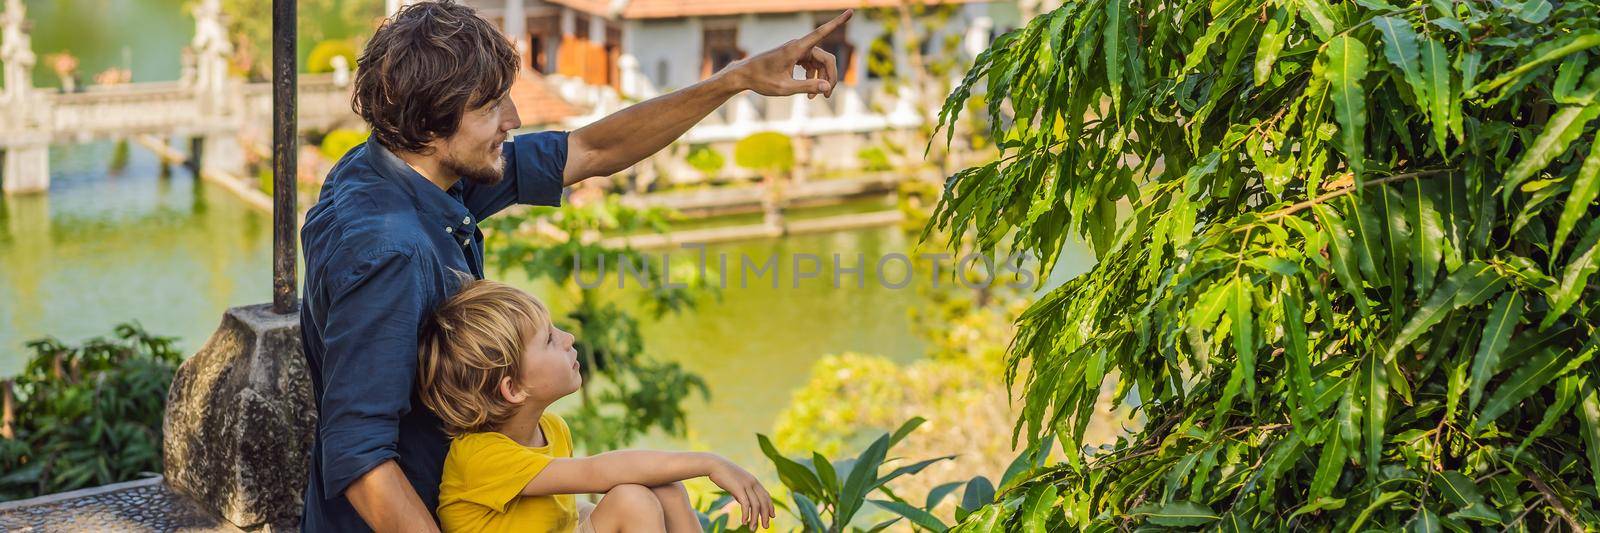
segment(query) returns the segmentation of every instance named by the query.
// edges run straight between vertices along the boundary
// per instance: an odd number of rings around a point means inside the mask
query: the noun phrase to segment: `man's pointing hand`
[[[809,98],[819,94],[830,97],[839,78],[835,56],[816,46],[828,35],[845,23],[853,15],[853,10],[846,11],[807,34],[766,52],[738,61],[726,68],[742,79],[744,87],[766,96],[787,96],[806,92]],[[796,79],[793,72],[796,66],[803,67],[806,73],[804,79]]]

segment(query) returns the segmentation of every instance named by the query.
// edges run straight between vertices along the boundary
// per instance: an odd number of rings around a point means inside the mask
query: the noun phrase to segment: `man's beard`
[[[486,165],[474,165],[465,163],[453,155],[444,159],[440,164],[446,169],[454,173],[461,178],[475,184],[484,185],[494,185],[504,178],[504,167],[503,160],[499,158],[494,158],[494,163]]]

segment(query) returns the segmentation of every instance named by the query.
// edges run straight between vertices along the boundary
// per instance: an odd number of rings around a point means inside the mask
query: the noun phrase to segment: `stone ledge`
[[[170,531],[236,533],[241,530],[205,511],[192,501],[167,487],[162,476],[47,495],[29,499],[0,503],[0,531],[32,532],[81,531]]]

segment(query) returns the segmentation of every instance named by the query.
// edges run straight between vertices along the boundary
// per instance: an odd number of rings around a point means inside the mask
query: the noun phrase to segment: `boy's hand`
[[[730,494],[741,505],[741,524],[754,529],[762,529],[770,527],[771,520],[775,517],[775,508],[767,491],[754,475],[723,457],[715,456],[713,466],[708,475],[715,484]]]

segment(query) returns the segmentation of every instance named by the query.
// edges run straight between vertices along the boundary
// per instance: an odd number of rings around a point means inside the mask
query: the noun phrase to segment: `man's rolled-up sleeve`
[[[564,171],[567,161],[569,131],[542,131],[517,136],[504,144],[505,178],[493,185],[482,185],[465,182],[464,205],[480,220],[499,212],[514,203],[530,205],[560,206]]]
[[[356,479],[383,462],[397,457],[399,419],[409,411],[417,364],[419,325],[424,313],[423,274],[408,253],[391,250],[355,264],[342,288],[330,298],[325,329],[326,362],[322,369],[325,388],[320,407],[321,456],[314,459],[321,463],[324,495],[340,495]]]

